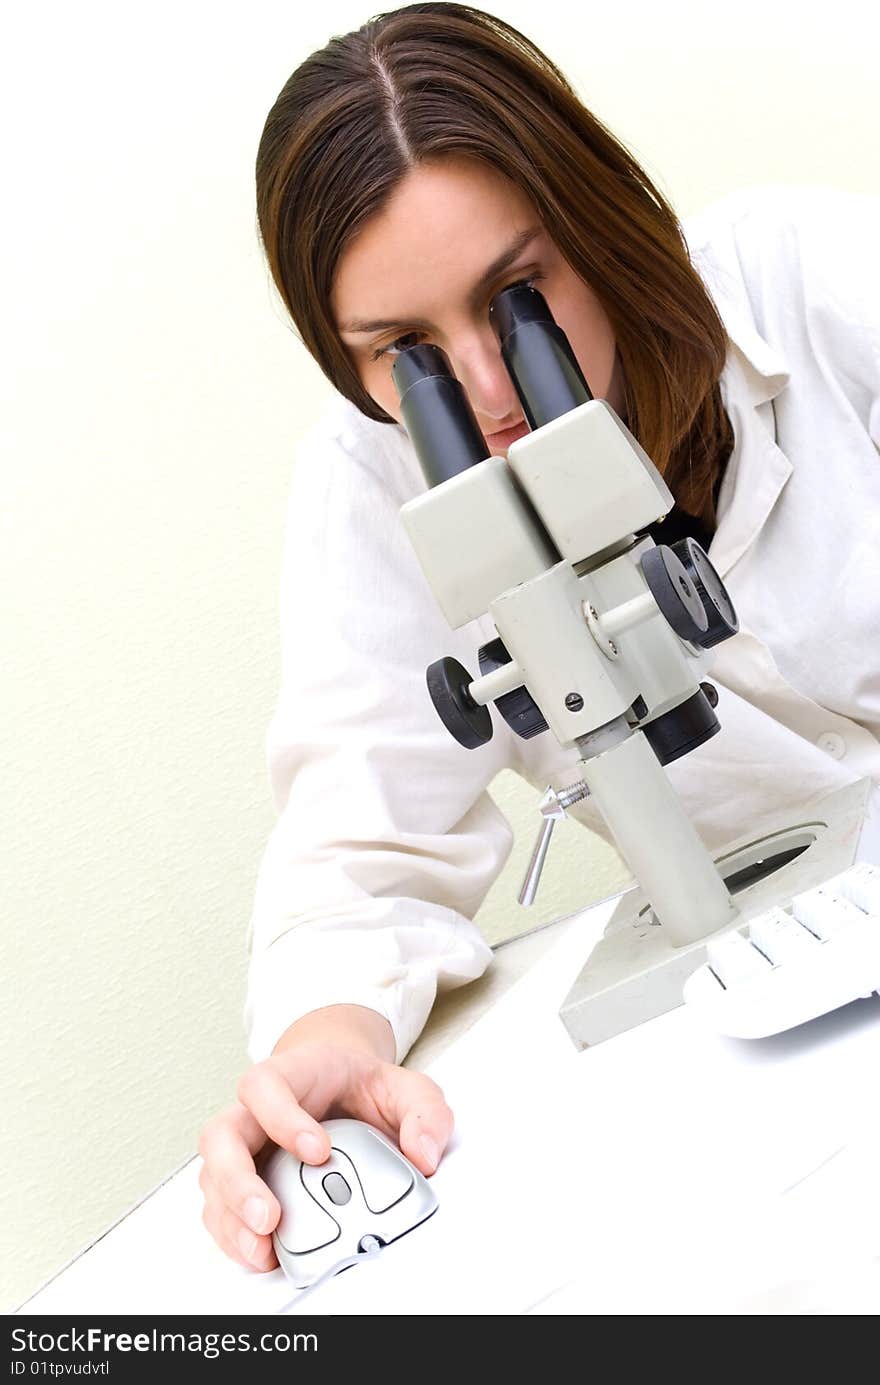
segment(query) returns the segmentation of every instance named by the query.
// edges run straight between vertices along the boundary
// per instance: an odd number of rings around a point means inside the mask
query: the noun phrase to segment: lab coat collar
[[[782,354],[764,340],[738,304],[718,304],[730,339],[727,360],[720,381],[721,394],[734,430],[734,446],[725,471],[719,496],[717,526],[708,553],[720,576],[725,577],[756,540],[792,472],[792,465],[775,442],[775,418],[771,401],[777,397],[789,382],[792,375]]]
[[[787,362],[778,348],[770,346],[760,334],[741,304],[716,300],[729,338],[739,351],[744,369],[744,385],[747,397],[753,406],[768,402],[775,398],[790,381],[791,373]]]

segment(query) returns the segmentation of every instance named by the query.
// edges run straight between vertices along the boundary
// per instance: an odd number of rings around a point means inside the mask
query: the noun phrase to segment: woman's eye
[[[403,335],[390,343],[377,349],[371,353],[370,361],[376,361],[388,354],[397,351],[404,350],[417,343],[410,339],[419,337],[423,334],[414,331]],[[541,273],[537,271],[528,277],[520,278],[505,286],[505,288],[524,286],[532,286],[538,281],[546,277]]]
[[[537,272],[526,278],[517,280],[510,284],[505,286],[505,288],[510,288],[522,286],[533,286],[535,282],[544,278],[543,274]]]
[[[420,334],[416,332],[410,332],[396,339],[385,346],[378,348],[371,356],[371,360],[375,361],[379,359],[387,353],[393,351],[398,348],[406,350],[406,346],[401,347],[401,343],[406,343],[407,339],[419,336]],[[411,340],[408,344],[411,346],[416,343]]]

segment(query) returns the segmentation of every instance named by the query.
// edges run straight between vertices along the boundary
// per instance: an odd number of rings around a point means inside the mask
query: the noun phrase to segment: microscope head
[[[494,297],[488,315],[531,431],[510,446],[507,459],[491,456],[470,404],[442,349],[420,344],[401,353],[391,368],[405,421],[430,489],[403,507],[402,518],[429,583],[452,629],[490,612],[501,636],[480,651],[480,672],[494,674],[520,650],[530,671],[557,662],[550,648],[522,625],[526,606],[542,601],[557,609],[548,631],[563,663],[573,664],[565,651],[582,645],[591,663],[597,648],[602,657],[591,671],[575,658],[570,676],[595,685],[574,719],[573,704],[584,691],[571,681],[561,702],[533,676],[487,700],[468,675],[464,693],[442,659],[427,674],[433,700],[452,734],[471,749],[484,742],[472,727],[474,707],[492,700],[518,734],[535,734],[550,727],[564,746],[623,714],[655,735],[665,763],[719,728],[697,674],[708,665],[703,652],[738,629],[733,608],[706,554],[693,539],[658,548],[646,531],[672,509],[673,496],[651,460],[607,401],[594,398],[570,346],[542,294],[532,286],[514,285]],[[688,700],[687,730],[675,737],[656,722]],[[647,638],[654,672],[632,666]],[[606,609],[615,596],[628,602],[626,612]],[[665,651],[666,675],[657,677],[661,644]],[[476,718],[488,739],[492,722]],[[543,616],[534,608],[531,623]]]

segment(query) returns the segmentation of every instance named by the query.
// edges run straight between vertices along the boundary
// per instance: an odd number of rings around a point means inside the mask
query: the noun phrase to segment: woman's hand
[[[202,1219],[214,1239],[231,1258],[251,1269],[265,1272],[278,1266],[270,1235],[281,1217],[280,1203],[257,1172],[255,1158],[270,1139],[309,1164],[320,1164],[330,1156],[330,1140],[318,1122],[326,1117],[349,1116],[367,1121],[395,1141],[407,1157],[427,1176],[435,1170],[453,1130],[453,1116],[438,1085],[429,1077],[393,1064],[394,1042],[389,1023],[376,1012],[359,1006],[332,1006],[306,1016],[288,1029],[269,1058],[249,1068],[239,1082],[236,1102],[213,1117],[200,1134],[199,1151],[204,1161],[199,1180],[206,1200]]]

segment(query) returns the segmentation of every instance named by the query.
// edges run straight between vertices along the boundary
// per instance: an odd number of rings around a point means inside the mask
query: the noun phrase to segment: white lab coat
[[[497,633],[486,616],[452,632],[441,615],[399,520],[400,506],[426,488],[414,450],[402,426],[373,423],[338,395],[298,447],[289,507],[281,590],[283,677],[266,753],[279,817],[261,862],[254,905],[245,1018],[252,1060],[264,1058],[289,1024],[312,1009],[341,1002],[369,1006],[389,1018],[401,1062],[422,1029],[438,991],[479,977],[493,956],[472,919],[510,853],[511,829],[485,789],[499,771],[511,767],[540,789],[578,778],[578,755],[562,752],[550,733],[523,742],[493,710],[494,737],[478,751],[463,750],[443,728],[426,694],[424,668],[446,653],[476,672],[478,647]],[[813,796],[867,775],[880,781],[880,198],[822,187],[744,188],[684,223],[692,259],[719,307],[731,341],[720,386],[736,437],[719,496],[719,521],[709,552],[735,603],[742,630],[717,648],[709,676],[719,691],[720,734],[665,769],[710,850]],[[591,827],[605,830],[589,800],[573,811]]]

